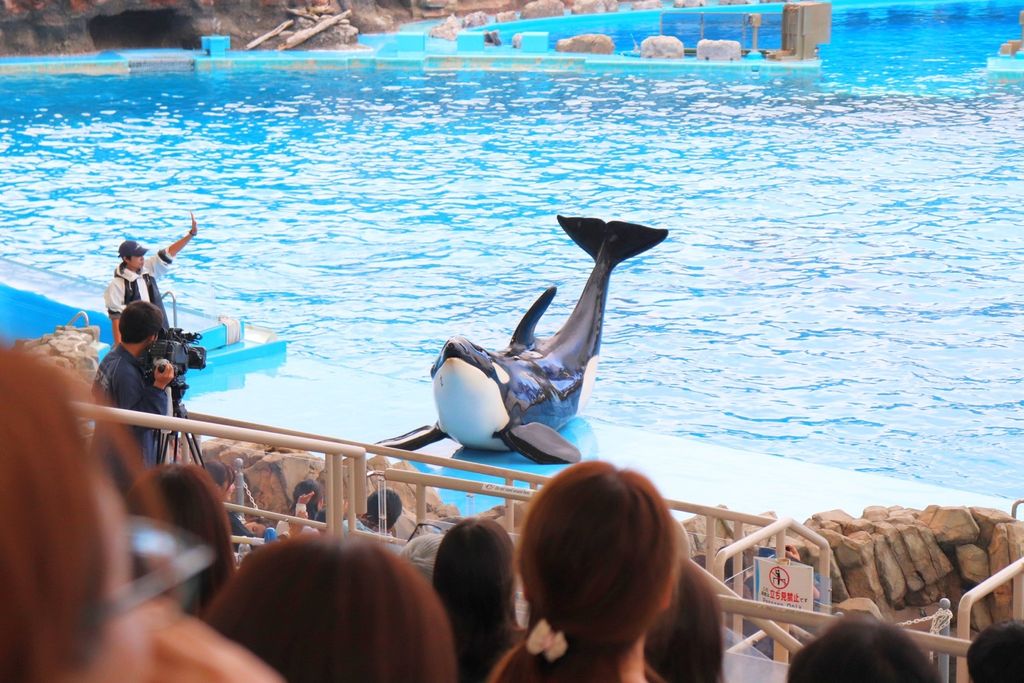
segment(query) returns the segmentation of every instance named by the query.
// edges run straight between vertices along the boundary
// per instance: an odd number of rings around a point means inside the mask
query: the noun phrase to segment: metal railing
[[[1011,513],[1010,511],[1011,516],[1017,519],[1017,511],[1020,505],[1024,504],[1024,499],[1019,499],[1014,501],[1011,507]]]
[[[141,427],[223,438],[284,448],[298,449],[324,454],[327,484],[326,498],[328,502],[326,530],[331,535],[343,536],[344,502],[346,498],[352,502],[347,508],[348,527],[355,530],[355,515],[365,512],[366,498],[366,453],[363,448],[331,441],[282,434],[278,432],[225,425],[191,419],[178,418],[120,409],[103,407],[88,403],[78,402],[73,405],[79,416],[85,419],[114,422]],[[253,508],[231,504],[232,508],[252,514],[278,514]],[[349,472],[348,490],[346,494],[343,475],[346,468]],[[311,524],[308,520],[282,515],[290,520],[294,519],[306,524]]]
[[[957,611],[957,637],[970,640],[971,614],[973,606],[982,599],[1007,583],[1012,582],[1012,594],[1011,617],[1016,620],[1024,619],[1024,558],[1020,558],[979,584],[962,596]],[[968,681],[967,661],[961,657],[957,662],[957,681]]]

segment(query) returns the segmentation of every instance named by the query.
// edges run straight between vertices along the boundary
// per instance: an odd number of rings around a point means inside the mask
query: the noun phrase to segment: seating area
[[[52,619],[63,614],[72,626],[60,635],[33,619],[20,638],[4,645],[3,680],[53,680],[46,667],[79,665],[74,658],[32,663],[18,654],[63,638],[71,650],[83,636],[72,624],[102,603],[153,641],[135,653],[166,646],[135,612],[182,613],[183,630],[206,643],[203,656],[224,664],[222,680],[497,681],[546,680],[793,681],[967,681],[971,658],[970,607],[994,590],[1011,591],[1018,620],[1024,562],[1018,561],[965,595],[959,606],[958,637],[906,628],[865,617],[831,615],[827,580],[832,573],[827,540],[799,522],[662,498],[646,476],[599,461],[581,462],[550,478],[471,463],[444,463],[466,471],[466,479],[424,473],[399,463],[437,464],[438,457],[195,415],[188,421],[100,407],[76,395],[60,374],[10,352],[0,352],[4,415],[2,441],[9,450],[0,475],[6,492],[4,516],[32,533],[24,554],[4,554],[0,567],[20,599]],[[137,477],[127,461],[98,458],[77,427],[102,422],[162,427],[197,435],[279,446],[284,451],[322,453],[326,487],[309,479],[296,488],[288,515],[233,502],[239,474],[221,462],[164,464]],[[755,600],[745,569],[754,557],[794,557],[780,565],[796,571],[801,565],[791,541],[817,546],[814,609],[803,610]],[[428,518],[427,495],[435,487],[503,499],[502,509],[464,518]],[[52,603],[86,572],[110,573],[109,561],[120,567],[104,585],[81,588],[69,605]],[[25,499],[55,496],[70,514],[38,516]],[[81,564],[79,539],[101,548],[92,570]],[[26,562],[60,568],[27,584]],[[416,523],[408,536],[395,532],[403,508]],[[704,518],[703,534],[679,522],[682,513]],[[1019,634],[1012,621],[992,627],[1003,640]],[[384,457],[395,466],[368,471],[368,459]],[[736,528],[734,541],[715,532],[724,525]],[[185,670],[198,652],[176,654]],[[992,647],[986,657],[1009,657],[1007,648]],[[106,666],[103,647],[89,665]]]

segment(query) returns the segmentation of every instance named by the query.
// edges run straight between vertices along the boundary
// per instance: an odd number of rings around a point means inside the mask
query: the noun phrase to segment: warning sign
[[[773,558],[755,558],[755,600],[765,603],[810,611],[814,610],[813,592],[814,588],[814,572],[811,566],[789,561],[779,561]]]

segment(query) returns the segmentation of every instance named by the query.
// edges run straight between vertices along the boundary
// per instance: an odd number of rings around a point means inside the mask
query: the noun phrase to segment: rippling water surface
[[[185,232],[189,208],[200,218],[200,238],[184,252],[171,286],[195,309],[237,315],[279,330],[299,353],[393,377],[422,380],[445,338],[458,332],[494,348],[502,346],[533,299],[550,283],[560,291],[538,331],[551,334],[569,312],[590,269],[589,259],[557,228],[555,213],[593,215],[669,228],[669,241],[614,273],[600,374],[590,417],[811,461],[1015,496],[1024,495],[1024,474],[1016,462],[1024,444],[1024,272],[1024,83],[989,80],[983,58],[1019,30],[1016,4],[997,2],[838,11],[822,74],[798,79],[751,74],[650,77],[484,73],[243,73],[105,78],[6,78],[0,82],[0,256],[96,280],[98,298],[123,237],[164,245]],[[898,51],[897,61],[879,63],[886,45]]]

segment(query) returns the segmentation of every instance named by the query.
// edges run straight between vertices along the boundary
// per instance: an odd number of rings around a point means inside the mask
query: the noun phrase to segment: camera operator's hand
[[[164,390],[175,377],[175,370],[173,366],[170,362],[165,362],[157,365],[154,369],[154,379],[153,384],[157,389]]]

